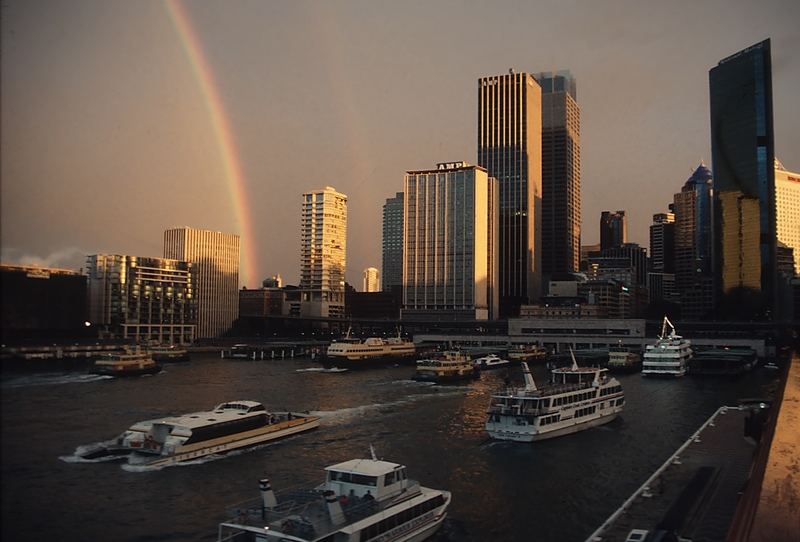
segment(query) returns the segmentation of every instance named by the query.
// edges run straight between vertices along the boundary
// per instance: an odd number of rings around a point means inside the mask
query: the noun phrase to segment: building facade
[[[380,291],[380,282],[378,269],[373,267],[368,267],[362,273],[362,292],[376,292]]]
[[[674,271],[675,225],[675,215],[671,212],[654,214],[652,223],[650,227],[650,258],[647,282],[650,303],[661,301],[672,302],[676,301],[675,279]]]
[[[240,239],[238,235],[185,227],[166,230],[164,234],[164,258],[190,262],[195,275],[195,297],[197,301],[197,338],[217,338],[223,336],[232,326],[238,315],[238,300],[240,253]]]
[[[576,81],[569,71],[539,73],[534,76],[541,86],[542,98],[542,269],[545,284],[553,274],[578,271],[580,263],[581,231],[581,173],[580,150],[580,109],[577,103]]]
[[[685,183],[680,193],[675,194],[673,206],[675,213],[675,282],[679,297],[682,319],[695,320],[709,316],[713,308],[712,235],[712,218],[711,214],[713,183],[711,171],[701,163]]]
[[[794,173],[787,171],[777,159],[775,165],[776,204],[776,229],[778,241],[793,250],[793,259],[794,275],[800,274],[800,173]]]
[[[394,198],[387,198],[383,208],[382,265],[382,273],[381,282],[383,291],[391,291],[393,287],[403,286],[402,269],[403,239],[403,209],[404,201],[402,192],[398,192]]]
[[[339,318],[345,316],[345,279],[347,223],[347,196],[338,192],[328,185],[324,189],[303,193],[301,220],[301,278],[300,282],[301,298],[301,312],[304,317],[326,317]]]
[[[193,342],[196,336],[198,310],[193,265],[189,262],[163,258],[140,257],[125,255],[99,254],[87,256],[89,315],[90,321],[102,338],[131,339],[140,343],[177,344],[187,344]]]
[[[719,298],[716,303],[720,316],[728,318],[770,318],[775,302],[776,252],[775,180],[770,39],[767,39],[720,61],[709,73],[711,137],[714,178],[716,291]]]
[[[2,316],[0,323],[3,345],[18,340],[41,339],[49,342],[58,339],[83,337],[90,333],[91,321],[89,326],[84,325],[89,319],[87,308],[87,280],[85,275],[74,271],[33,266],[11,265],[0,265],[0,312]]]
[[[514,73],[512,69],[508,75],[484,77],[478,80],[478,165],[486,169],[489,176],[496,178],[499,186],[499,283],[501,316],[516,315],[521,304],[537,301],[542,292],[541,263],[542,143],[541,88],[533,76],[526,73]]]
[[[498,289],[498,184],[483,167],[470,166],[462,162],[438,164],[437,169],[406,172],[404,183],[405,199],[403,271],[404,281],[402,310],[403,318],[427,318],[487,320],[497,318],[499,308]]]
[[[627,243],[627,222],[624,210],[619,210],[615,212],[605,211],[601,212],[600,229],[600,246],[601,250],[611,249]]]

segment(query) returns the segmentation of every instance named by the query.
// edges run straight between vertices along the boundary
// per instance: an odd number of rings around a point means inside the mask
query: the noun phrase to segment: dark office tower
[[[671,212],[666,213],[653,214],[653,222],[650,227],[650,268],[653,273],[674,273],[675,224],[675,215]]]
[[[382,264],[382,291],[390,292],[393,286],[402,286],[403,282],[402,272],[403,242],[404,192],[397,192],[395,198],[387,198],[383,208]]]
[[[600,242],[601,250],[609,249],[621,246],[627,243],[627,223],[624,210],[619,210],[615,212],[605,211],[601,212],[600,231]]]
[[[680,193],[675,194],[673,207],[675,214],[675,280],[682,307],[682,317],[690,319],[698,319],[708,316],[713,304],[711,255],[712,251],[711,227],[712,223],[711,211],[712,177],[711,171],[701,163],[686,182]]]
[[[580,109],[576,101],[576,82],[569,71],[539,73],[534,75],[542,89],[542,272],[546,283],[553,274],[578,271],[580,263],[581,220],[580,170]]]
[[[500,197],[499,240],[500,273],[499,280],[501,317],[515,316],[521,304],[537,300],[541,294],[541,202],[542,192],[541,161],[541,88],[532,75],[525,73],[515,73],[511,69],[509,74],[480,78],[478,82],[478,164],[487,170],[489,175],[498,180]]]
[[[730,318],[771,317],[775,306],[776,250],[775,180],[770,41],[767,39],[723,60],[709,71],[711,136],[714,178],[716,290],[719,296],[717,307],[719,314]]]

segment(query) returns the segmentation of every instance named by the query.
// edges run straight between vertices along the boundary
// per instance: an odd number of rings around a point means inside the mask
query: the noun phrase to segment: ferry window
[[[354,473],[342,473],[344,474],[348,474],[351,482],[356,484],[363,485],[373,486],[373,487],[377,486],[377,477],[367,476],[363,475]]]
[[[385,475],[384,480],[384,486],[392,485],[395,481],[395,474],[394,472],[390,472]]]
[[[540,401],[542,408],[549,408],[550,404],[550,399],[548,398],[549,399],[544,399]]]

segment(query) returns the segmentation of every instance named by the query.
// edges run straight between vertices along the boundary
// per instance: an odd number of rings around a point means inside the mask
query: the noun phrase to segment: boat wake
[[[430,387],[436,384],[433,382],[422,382],[409,379],[402,379],[400,380],[396,380],[385,382],[381,382],[374,385],[379,386],[392,386],[415,387]]]
[[[392,408],[406,405],[436,397],[442,397],[452,395],[461,395],[463,391],[451,388],[446,388],[446,391],[440,391],[430,394],[420,394],[410,395],[398,400],[382,403],[376,403],[345,408],[329,411],[311,411],[310,414],[314,416],[318,416],[325,425],[336,425],[352,419],[352,418],[364,416],[376,411],[387,410],[391,410]]]
[[[126,458],[128,456],[122,455],[111,455],[90,459],[84,457],[87,453],[99,448],[103,448],[113,443],[113,441],[104,441],[85,445],[81,445],[76,448],[72,455],[59,456],[59,459],[67,463],[98,463],[118,461]]]
[[[2,388],[10,389],[36,386],[59,385],[64,384],[85,383],[113,379],[113,376],[78,373],[71,374],[67,373],[58,373],[56,374],[49,374],[29,375],[22,377],[9,379],[2,383]]]
[[[330,368],[318,367],[311,367],[307,368],[297,369],[294,371],[297,373],[311,372],[320,373],[340,373],[347,372],[349,369],[334,367]]]

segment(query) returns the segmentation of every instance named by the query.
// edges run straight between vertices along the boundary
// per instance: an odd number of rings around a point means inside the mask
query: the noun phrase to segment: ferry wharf
[[[593,533],[588,537],[586,542],[671,540],[701,542],[723,541],[740,542],[749,541],[800,542],[800,357],[796,356],[784,368],[782,386],[770,408],[762,403],[720,408]]]

